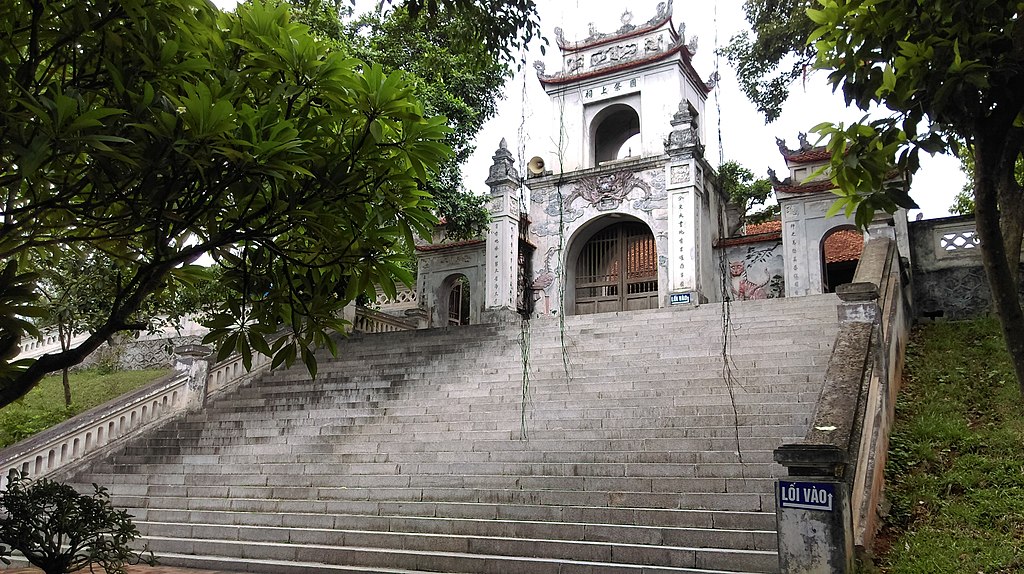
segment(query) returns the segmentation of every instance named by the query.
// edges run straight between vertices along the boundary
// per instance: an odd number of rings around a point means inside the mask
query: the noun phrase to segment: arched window
[[[827,293],[835,292],[837,286],[843,284],[852,282],[856,268],[863,250],[863,234],[855,228],[846,226],[830,230],[824,237],[821,244],[822,263],[823,267],[822,279],[823,283],[822,290]]]
[[[641,128],[639,115],[633,107],[622,103],[611,105],[600,111],[594,118],[591,129],[591,136],[593,144],[593,157],[595,166],[607,161],[641,155]]]

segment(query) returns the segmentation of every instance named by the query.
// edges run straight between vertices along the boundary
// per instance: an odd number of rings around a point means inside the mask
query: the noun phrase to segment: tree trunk
[[[62,383],[63,385],[65,408],[71,408],[72,398],[69,377],[69,368],[65,367],[62,372]],[[69,330],[65,328],[63,322],[58,322],[58,333],[62,351],[65,352],[69,349],[71,336]]]
[[[1014,176],[1014,165],[1019,149],[1007,149],[1005,138],[979,136],[975,142],[974,150],[976,165],[975,174],[976,226],[981,245],[982,258],[991,291],[993,307],[1000,321],[1005,341],[1015,373],[1022,397],[1024,397],[1024,317],[1018,293],[1018,277],[1023,225],[1021,225],[1021,195],[1009,193],[1017,186]]]

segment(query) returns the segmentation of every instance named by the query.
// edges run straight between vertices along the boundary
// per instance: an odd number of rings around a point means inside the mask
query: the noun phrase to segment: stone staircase
[[[731,304],[730,386],[723,376],[721,304],[565,318],[565,359],[557,320],[533,320],[528,335],[529,379],[525,409],[520,325],[508,324],[355,336],[341,345],[339,359],[321,357],[320,373],[314,381],[300,368],[274,372],[181,420],[130,443],[116,455],[77,474],[72,483],[108,485],[114,503],[130,509],[147,543],[163,564],[266,573],[355,572],[375,573],[432,572],[507,574],[777,572],[773,480],[783,469],[771,461],[774,447],[803,436],[814,409],[837,327],[833,295]]]

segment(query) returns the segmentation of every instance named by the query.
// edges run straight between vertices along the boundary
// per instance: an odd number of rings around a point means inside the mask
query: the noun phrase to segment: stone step
[[[753,478],[775,476],[780,467],[767,463],[754,463],[747,460],[747,453],[743,453],[745,464],[725,463],[701,463],[701,458],[713,460],[710,455],[702,454],[695,463],[644,463],[514,462],[420,462],[399,460],[379,463],[342,463],[318,462],[301,464],[283,463],[231,464],[176,464],[172,463],[137,465],[110,463],[97,467],[94,476],[103,478],[112,485],[118,483],[117,475],[146,475],[157,484],[179,484],[179,482],[159,482],[159,477],[187,476],[190,480],[181,484],[209,484],[196,479],[215,480],[217,476],[252,477],[257,482],[245,482],[240,484],[280,484],[276,482],[268,482],[272,476],[317,476],[338,477],[338,482],[329,484],[345,484],[345,477],[372,475],[403,475],[452,476],[465,475],[525,477],[540,476],[619,477],[650,478],[657,477],[680,478]],[[721,459],[735,458],[735,453],[722,453]]]
[[[720,403],[690,405],[665,408],[657,404],[643,408],[606,408],[599,418],[615,418],[628,421],[633,418],[650,419],[675,419],[706,416],[753,417],[761,415],[782,415],[791,414],[809,416],[808,411],[813,410],[814,404],[767,402],[748,402],[737,403],[734,410],[727,394],[719,395]],[[275,413],[274,419],[346,420],[351,418],[380,419],[378,415],[360,415],[349,412],[319,412],[312,410],[282,411]],[[264,421],[270,418],[257,412],[238,412],[234,413],[217,413],[216,415],[190,416],[187,420],[191,422],[201,422],[205,420],[214,420],[218,422],[241,421]],[[423,413],[402,416],[402,422],[411,423],[453,421],[471,421],[470,412],[463,412],[461,417],[451,413]],[[518,408],[522,404],[509,403],[510,408],[505,414],[509,420],[520,420],[521,414]],[[549,414],[532,407],[528,413],[536,419]],[[491,411],[490,416],[499,417],[503,414]],[[389,415],[392,420],[398,420],[395,415]]]
[[[578,539],[573,540],[532,537],[490,536],[420,532],[387,532],[344,529],[244,527],[214,525],[160,524],[149,523],[143,536],[156,554],[162,552],[220,554],[233,551],[225,548],[210,549],[210,545],[230,545],[239,558],[295,560],[300,558],[300,551],[314,547],[326,553],[338,552],[345,548],[376,548],[414,553],[458,554],[467,557],[479,557],[477,563],[500,556],[503,561],[519,558],[547,560],[643,564],[655,563],[680,568],[739,568],[768,571],[777,559],[774,550],[740,549],[715,545],[689,546]],[[423,568],[423,563],[397,561],[381,563],[367,562],[363,565]],[[369,558],[362,552],[360,557],[348,556],[336,561],[355,565]],[[741,543],[752,542],[752,533],[741,532]]]
[[[736,417],[731,414],[677,417],[641,417],[634,419],[546,419],[530,418],[528,422],[531,430],[551,429],[565,431],[569,430],[622,429],[656,429],[660,428],[681,430],[714,429],[727,429],[731,433],[734,428],[747,435],[758,429],[794,425],[804,430],[811,417],[796,417],[791,414],[778,414]],[[242,429],[252,425],[280,428],[307,425],[332,425],[364,428],[371,432],[378,428],[394,429],[399,432],[415,428],[427,432],[486,430],[498,430],[498,421],[446,421],[407,423],[395,422],[383,422],[377,417],[357,417],[341,414],[330,420],[305,418],[270,419],[246,421],[238,420],[178,421],[170,428],[153,434],[164,436],[173,436],[206,429]],[[508,428],[505,423],[500,428]]]
[[[428,540],[421,542],[424,550],[451,549],[452,544],[471,545],[474,538],[493,538],[600,543],[617,543],[633,545],[775,551],[777,547],[777,536],[775,530],[755,530],[628,526],[613,524],[564,523],[556,522],[458,519],[426,517],[373,517],[347,514],[345,523],[335,526],[314,526],[319,522],[339,522],[336,516],[328,516],[328,520],[319,521],[312,516],[304,518],[302,527],[208,523],[192,521],[134,521],[143,535],[206,539],[219,539],[243,542],[280,542],[326,544],[337,543],[356,545],[413,547],[407,538],[411,536],[433,536],[462,537],[470,539],[434,545]]]
[[[605,493],[638,492],[677,494],[704,493],[771,493],[776,479],[769,477],[721,478],[671,477],[625,477],[540,475],[530,476],[498,475],[461,475],[457,476],[417,474],[413,475],[365,475],[340,478],[328,476],[311,476],[310,486],[298,486],[287,481],[273,482],[268,479],[266,485],[230,486],[163,485],[154,480],[144,484],[113,484],[108,488],[112,494],[157,497],[174,497],[277,498],[286,499],[331,500],[346,496],[337,490],[353,491],[358,489],[391,488],[395,489],[450,488],[480,490],[576,491]]]
[[[531,321],[528,365],[522,362],[519,323],[349,337],[336,358],[320,352],[320,375],[312,381],[301,367],[271,373],[213,401],[203,412],[187,416],[126,446],[78,481],[107,484],[115,504],[129,507],[164,563],[241,568],[256,572],[468,572],[535,573],[774,572],[778,569],[774,525],[774,478],[784,471],[773,460],[772,449],[803,434],[814,410],[836,330],[835,296],[729,305],[731,331],[722,333],[723,305],[565,318],[564,334],[558,321]],[[721,356],[727,341],[729,361]]]
[[[350,488],[320,489],[320,502],[333,501],[376,501],[402,503],[417,502],[453,503],[518,504],[560,506],[564,505],[602,507],[711,509],[756,512],[765,512],[774,509],[774,493],[743,492],[739,493],[672,493],[547,490],[532,491],[512,489],[412,487],[408,488]],[[296,510],[295,503],[308,504],[315,501],[305,498],[243,498],[116,495],[111,497],[117,505],[132,508],[155,504],[160,507],[185,508],[197,510],[230,510],[246,512],[266,512]]]
[[[414,574],[437,573],[436,569],[427,571],[367,566],[350,566],[300,560],[289,561],[250,559],[240,562],[237,558],[210,555],[182,554],[164,552],[159,555],[160,564],[197,569],[231,570],[260,574],[316,574],[322,572],[348,574]],[[734,570],[726,571],[618,564],[612,565],[590,562],[568,563],[552,563],[529,559],[519,559],[511,562],[503,562],[497,572],[504,574],[754,574]],[[453,570],[445,568],[444,572],[459,574]]]
[[[636,410],[647,412],[647,416],[679,416],[690,413],[700,414],[703,407],[736,407],[736,413],[758,412],[756,407],[773,406],[760,412],[776,413],[775,405],[803,404],[803,410],[811,410],[821,391],[811,389],[800,392],[761,393],[729,393],[724,389],[715,394],[696,394],[653,401],[614,399],[600,400],[581,405],[546,403],[531,404],[527,411],[535,417],[602,418],[616,413],[627,416],[645,414]],[[354,406],[340,414],[348,415],[402,417],[425,415],[460,415],[467,419],[484,416],[478,413],[510,412],[520,417],[522,401],[509,399],[503,402],[460,403],[453,401],[430,405],[418,405],[411,403],[400,405],[383,404],[370,406]],[[275,418],[284,417],[283,413],[291,411],[303,411],[292,418],[320,418],[338,416],[340,407],[306,408],[301,405],[279,405],[268,404],[219,410],[216,414],[218,420],[266,420],[266,416],[237,416],[252,413],[274,413]]]
[[[413,440],[427,442],[456,442],[471,443],[483,440],[520,440],[523,426],[506,424],[492,430],[474,428],[463,430],[456,428],[443,429],[419,428],[415,425],[402,423],[383,423],[359,425],[303,420],[292,424],[283,424],[279,421],[267,421],[261,424],[242,427],[212,428],[208,429],[184,428],[179,430],[175,438],[182,444],[192,441],[222,437],[236,437],[243,443],[245,437],[271,436],[308,437],[334,437],[345,441],[386,443]],[[527,439],[532,440],[565,440],[568,435],[577,440],[664,439],[688,439],[782,437],[795,437],[803,435],[806,430],[806,424],[686,427],[621,427],[603,428],[580,424],[570,424],[568,428],[561,428],[565,422],[578,423],[590,421],[597,425],[603,419],[549,419],[551,420],[527,420]]]
[[[176,447],[164,447],[169,454],[157,453],[159,457],[174,456],[180,458],[173,460],[162,458],[162,462],[183,462],[185,456],[217,456],[221,464],[284,464],[301,465],[306,472],[312,468],[306,465],[350,465],[338,468],[349,474],[370,469],[391,469],[396,472],[400,465],[415,465],[409,471],[457,472],[471,464],[489,463],[502,465],[503,472],[526,475],[543,466],[560,465],[568,472],[589,473],[596,475],[627,476],[631,473],[650,473],[661,467],[660,475],[694,476],[696,465],[702,468],[701,476],[738,476],[745,471],[748,475],[763,476],[763,468],[774,468],[772,451],[742,450],[742,466],[735,451],[709,451],[587,452],[552,450],[539,453],[527,451],[485,452],[436,452],[388,453],[335,453],[333,444],[304,446],[301,453],[289,445],[236,445],[228,447],[192,447],[187,450]],[[112,463],[131,464],[139,459],[130,458],[145,455],[127,454],[112,457],[103,463],[97,463],[93,470],[108,469]],[[454,467],[438,465],[459,465]]]
[[[774,532],[775,522],[774,513],[708,510],[563,507],[520,505],[491,505],[471,503],[372,503],[334,501],[324,504],[318,502],[305,511],[263,513],[147,507],[132,509],[135,519],[145,521],[260,526],[336,528],[356,528],[378,530],[417,530],[408,526],[409,521],[439,525],[451,524],[451,532],[477,532],[477,528],[515,531],[518,527],[506,525],[523,523],[545,525],[551,529],[560,524],[597,526],[628,529],[632,532],[644,532],[648,529],[731,530]],[[314,513],[318,504],[322,512]],[[328,512],[327,506],[337,509]]]

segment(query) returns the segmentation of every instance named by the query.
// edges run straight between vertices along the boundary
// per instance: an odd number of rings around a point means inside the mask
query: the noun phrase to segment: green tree
[[[329,333],[342,327],[337,311],[361,294],[372,294],[374,283],[393,293],[395,278],[409,279],[399,264],[415,233],[427,233],[434,221],[424,184],[449,156],[444,118],[426,118],[403,75],[334,54],[279,6],[246,5],[227,15],[201,0],[14,0],[0,5],[0,137],[0,257],[6,262],[0,275],[0,407],[22,396],[45,374],[76,364],[116,332],[146,328],[137,315],[149,298],[208,278],[193,262],[208,254],[221,269],[228,300],[212,321],[211,341],[218,344],[220,357],[237,350],[248,363],[254,351],[272,354],[276,365],[301,358],[315,375],[315,347],[334,348]],[[25,270],[46,267],[67,249],[92,250],[109,256],[124,274],[104,318],[77,347],[32,361],[11,361],[18,339],[34,330],[26,317],[39,316],[39,275]],[[268,339],[284,325],[290,336]]]
[[[729,201],[739,207],[741,212],[739,225],[747,223],[761,223],[779,215],[778,204],[765,206],[766,202],[773,193],[771,182],[767,179],[755,177],[753,172],[735,161],[727,161],[718,168],[719,187],[729,197]]]
[[[837,206],[856,213],[858,222],[864,225],[873,209],[907,205],[906,186],[883,185],[894,166],[904,176],[904,184],[919,167],[919,152],[955,151],[963,147],[974,161],[975,222],[994,305],[1024,395],[1024,320],[1017,288],[1024,224],[1024,196],[1015,171],[1024,147],[1024,31],[1020,21],[1020,3],[1007,0],[920,2],[908,0],[821,0],[821,9],[807,12],[819,27],[810,36],[818,53],[817,66],[831,71],[829,81],[843,92],[847,102],[867,111],[874,106],[884,106],[889,115],[849,126],[826,124],[816,130],[829,138],[828,149],[832,152],[831,175],[840,188]]]
[[[1024,232],[1024,200],[1016,166],[1022,160],[1024,93],[1024,31],[1021,27],[1019,3],[1008,0],[918,2],[914,0],[818,0],[818,9],[807,10],[807,19],[796,14],[790,27],[807,48],[773,41],[770,33],[761,42],[761,29],[755,24],[756,43],[769,58],[816,53],[815,67],[830,71],[829,82],[843,92],[846,102],[873,114],[852,125],[822,124],[815,130],[829,138],[831,174],[840,196],[834,208],[855,216],[859,223],[866,224],[875,210],[915,206],[907,194],[911,177],[919,167],[919,152],[958,152],[969,157],[975,167],[972,178],[976,224],[993,301],[1015,369],[1017,380],[1024,394],[1024,315],[1017,292],[1022,236]],[[780,4],[766,0],[747,0],[762,11]],[[739,70],[742,74],[757,70],[755,66]]]
[[[100,254],[83,254],[68,249],[48,262],[48,266],[39,270],[40,279],[38,286],[45,314],[38,323],[40,328],[56,329],[62,353],[70,350],[73,336],[86,332],[95,325],[103,322],[105,303],[115,288],[108,282],[112,278],[110,260]],[[65,408],[72,406],[72,391],[69,380],[70,365],[62,370]]]
[[[754,36],[745,31],[734,36],[721,52],[735,69],[741,90],[755,105],[769,123],[778,118],[793,82],[803,77],[812,70],[815,57],[814,48],[805,41],[816,26],[806,15],[806,10],[815,4],[812,0],[745,0],[743,7],[746,19],[752,27]]]
[[[975,212],[974,189],[975,166],[973,154],[967,146],[960,146],[957,153],[962,169],[968,178],[962,189],[955,196],[953,205],[949,208],[951,213],[962,215],[969,215]],[[1019,186],[1024,184],[1024,158],[1018,158],[1015,167],[1015,178]]]
[[[495,116],[502,88],[510,75],[508,63],[482,43],[467,43],[463,38],[465,31],[475,25],[466,13],[452,9],[441,10],[432,17],[422,13],[414,17],[406,7],[375,11],[353,19],[344,5],[337,5],[327,0],[291,0],[298,20],[310,25],[313,31],[333,43],[335,49],[363,61],[381,65],[386,72],[401,70],[405,72],[416,96],[423,104],[425,114],[446,116],[451,131],[445,141],[455,153],[428,182],[427,187],[436,205],[436,215],[445,221],[447,235],[460,238],[478,235],[486,228],[488,217],[485,207],[486,197],[471,194],[463,188],[461,167],[474,151],[474,138],[486,121]]]

